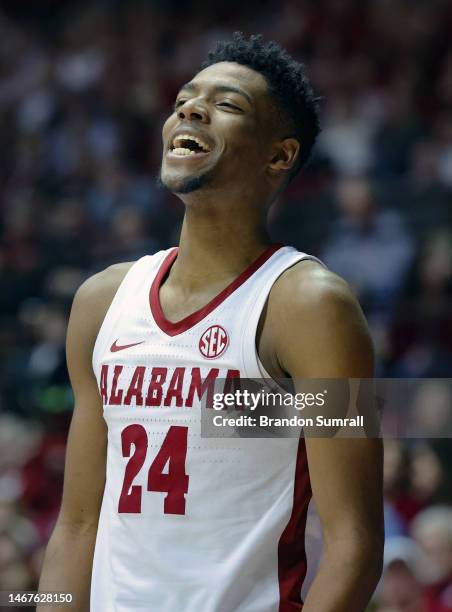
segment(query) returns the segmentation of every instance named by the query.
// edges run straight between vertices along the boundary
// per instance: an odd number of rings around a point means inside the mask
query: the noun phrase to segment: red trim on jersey
[[[312,494],[309,475],[305,443],[304,439],[300,439],[298,448],[295,473],[293,507],[291,516],[280,538],[278,545],[278,568],[279,590],[280,595],[279,612],[300,612],[303,608],[303,602],[301,598],[301,588],[306,575],[307,563],[304,542],[307,512],[310,499]]]
[[[149,300],[152,313],[156,323],[167,335],[174,336],[188,330],[204,318],[218,306],[260,268],[276,251],[284,246],[280,244],[275,244],[266,249],[257,259],[223,290],[206,305],[198,310],[179,321],[173,322],[167,320],[162,310],[159,297],[159,293],[162,282],[168,273],[177,256],[178,248],[173,249],[164,259],[150,289]]]

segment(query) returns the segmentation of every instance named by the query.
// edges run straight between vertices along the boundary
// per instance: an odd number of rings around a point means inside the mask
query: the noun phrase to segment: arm
[[[317,576],[312,583],[302,612],[360,612],[365,610],[381,575],[384,534],[383,518],[382,465],[382,444],[380,439],[325,438],[307,437],[306,445],[313,495],[322,526],[324,539],[324,552]],[[272,328],[276,330],[275,343],[279,364],[294,380],[306,378],[373,378],[373,351],[365,320],[358,304],[343,280],[313,264],[302,264],[293,268],[278,284],[279,320]]]
[[[65,477],[62,504],[57,522],[47,547],[38,591],[59,591],[72,593],[74,597],[74,608],[81,612],[89,609],[89,596],[93,555],[100,509],[105,481],[106,455],[106,426],[102,412],[102,404],[91,365],[92,353],[98,330],[118,284],[124,272],[119,265],[91,278],[80,288],[75,297],[68,326],[67,341],[67,363],[75,400],[75,406],[68,439],[66,454]],[[60,609],[67,610],[67,606],[48,606],[43,604],[36,607],[39,612],[56,612]]]

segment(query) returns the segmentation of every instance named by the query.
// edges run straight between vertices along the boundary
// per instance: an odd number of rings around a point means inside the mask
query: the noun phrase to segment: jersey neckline
[[[178,247],[171,250],[163,260],[150,288],[149,297],[150,308],[155,321],[158,327],[168,335],[173,336],[177,335],[186,331],[195,325],[208,315],[238,288],[252,276],[273,254],[284,246],[283,244],[274,244],[269,247],[236,278],[209,302],[207,304],[196,311],[176,322],[169,321],[165,316],[162,309],[159,297],[160,288],[163,280],[171,268],[177,257],[178,251]]]

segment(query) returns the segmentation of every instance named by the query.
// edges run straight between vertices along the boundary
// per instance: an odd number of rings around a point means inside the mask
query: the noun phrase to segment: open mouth
[[[170,151],[173,155],[180,156],[189,156],[209,153],[211,150],[208,144],[198,137],[189,135],[182,134],[175,136],[170,147]]]

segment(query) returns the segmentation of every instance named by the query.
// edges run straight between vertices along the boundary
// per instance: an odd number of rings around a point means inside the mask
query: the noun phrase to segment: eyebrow
[[[226,84],[218,84],[213,87],[214,91],[227,93],[231,92],[236,93],[244,97],[252,105],[252,98],[247,92],[240,88],[232,85]],[[180,90],[186,90],[193,91],[198,89],[198,86],[194,82],[189,82],[182,86]]]

